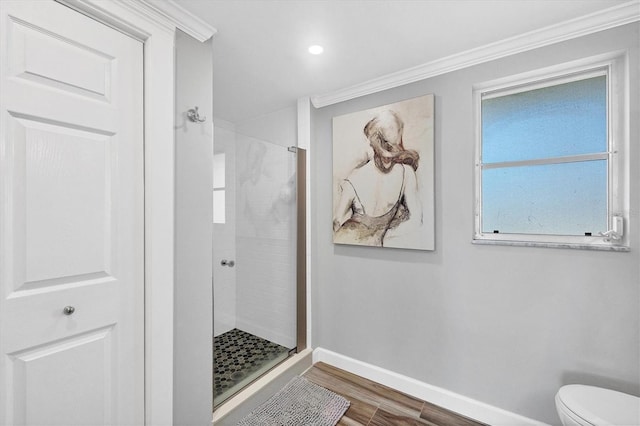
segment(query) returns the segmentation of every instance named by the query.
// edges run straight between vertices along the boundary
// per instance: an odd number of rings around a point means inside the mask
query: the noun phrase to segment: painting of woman
[[[432,121],[433,99],[430,95],[431,106],[430,111],[431,124],[425,115],[424,106],[429,111],[429,99],[417,98],[423,105],[423,112],[403,111],[408,118],[427,119],[426,122],[411,123],[410,135],[423,137],[422,141],[412,141],[417,149],[405,148],[405,123],[399,111],[417,107],[415,99],[410,105],[392,105],[371,110],[367,116],[373,115],[361,128],[361,136],[357,142],[366,147],[360,153],[356,148],[340,150],[354,153],[352,160],[355,165],[347,172],[343,165],[341,176],[336,176],[334,166],[334,193],[333,232],[335,243],[387,247],[397,247],[430,250],[433,246],[432,219],[432,190],[427,192],[424,186],[422,168],[431,166],[431,176],[433,171],[432,155],[421,156],[419,150],[426,154],[433,151]],[[349,142],[341,139],[341,123],[335,123],[344,117],[343,125],[350,126],[352,122],[362,120],[352,116],[334,117],[334,150],[342,148]],[[431,212],[426,212],[423,205],[425,201]],[[430,141],[423,139],[431,133]]]

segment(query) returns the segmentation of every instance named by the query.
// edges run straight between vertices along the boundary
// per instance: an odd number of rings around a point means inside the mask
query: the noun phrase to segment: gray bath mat
[[[339,420],[350,405],[349,401],[337,394],[310,382],[305,378],[296,376],[281,390],[239,422],[236,426],[334,426]]]

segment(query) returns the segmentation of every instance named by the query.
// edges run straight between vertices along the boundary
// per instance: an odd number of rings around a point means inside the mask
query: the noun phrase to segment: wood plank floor
[[[309,380],[346,398],[352,404],[339,422],[337,426],[488,426],[437,406],[428,402],[417,399],[380,384],[355,375],[324,363],[318,362],[303,375]]]

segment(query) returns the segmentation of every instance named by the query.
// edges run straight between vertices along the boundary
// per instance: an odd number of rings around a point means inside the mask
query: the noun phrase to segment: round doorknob
[[[63,313],[66,315],[71,315],[75,312],[75,308],[72,306],[66,306],[65,308],[64,306]]]

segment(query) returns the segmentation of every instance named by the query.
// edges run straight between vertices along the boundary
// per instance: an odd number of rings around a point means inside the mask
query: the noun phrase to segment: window
[[[625,250],[628,244],[624,232],[624,215],[626,211],[624,145],[625,99],[622,56],[589,60],[474,87],[477,120],[475,242]]]
[[[213,223],[224,224],[226,219],[225,214],[225,156],[224,152],[219,154],[214,154],[213,161]]]

